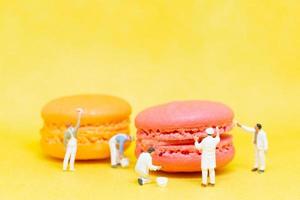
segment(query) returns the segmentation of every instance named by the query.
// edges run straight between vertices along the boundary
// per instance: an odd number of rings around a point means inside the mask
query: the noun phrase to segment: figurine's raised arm
[[[196,149],[201,150],[202,148],[202,142],[199,143],[198,140],[199,140],[199,136],[195,136],[194,139],[194,145]]]
[[[245,131],[247,132],[254,133],[255,132],[255,128],[248,127],[239,123],[240,122],[236,122],[236,125],[241,128]]]
[[[76,134],[80,126],[81,118],[83,111],[83,109],[81,108],[80,108],[76,109],[76,110],[78,114],[77,121],[75,127],[74,126],[75,132],[74,130],[75,134]]]

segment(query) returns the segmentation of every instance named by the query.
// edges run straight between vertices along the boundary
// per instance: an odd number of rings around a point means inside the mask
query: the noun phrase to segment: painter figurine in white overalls
[[[152,161],[152,157],[151,154],[154,153],[155,149],[153,147],[149,147],[147,151],[140,154],[138,158],[135,166],[135,170],[138,175],[139,175],[138,179],[138,183],[139,185],[143,185],[151,182],[151,180],[149,176],[149,170],[156,171],[161,169],[161,166],[159,166],[153,165]]]
[[[259,173],[263,173],[264,172],[266,167],[265,158],[265,154],[268,148],[268,142],[267,138],[266,133],[262,128],[262,125],[258,123],[252,128],[253,127],[248,127],[237,122],[237,126],[241,128],[245,131],[253,134],[253,141],[255,153],[255,159],[254,166],[252,170],[254,172],[258,170]]]
[[[70,171],[74,171],[75,170],[74,165],[77,149],[77,132],[80,126],[80,122],[83,111],[83,109],[79,108],[76,110],[78,114],[77,121],[77,122],[74,128],[71,124],[71,126],[69,126],[65,132],[64,137],[64,145],[66,149],[65,155],[63,163],[63,169],[64,171],[67,170],[68,164],[69,162],[69,169]]]
[[[216,157],[216,148],[218,144],[220,141],[220,134],[218,126],[216,129],[216,137],[211,137],[214,133],[214,129],[212,128],[208,128],[204,131],[206,132],[208,136],[203,139],[199,144],[198,141],[199,137],[195,137],[195,145],[196,149],[201,150],[202,150],[201,161],[202,181],[202,186],[206,186],[207,185],[207,181],[208,173],[209,172],[210,181],[210,185],[214,186],[215,184],[215,177]]]
[[[114,168],[120,165],[123,167],[127,167],[129,164],[129,160],[124,155],[125,142],[131,142],[135,139],[133,137],[124,133],[119,133],[110,138],[109,143],[110,152],[111,166]]]

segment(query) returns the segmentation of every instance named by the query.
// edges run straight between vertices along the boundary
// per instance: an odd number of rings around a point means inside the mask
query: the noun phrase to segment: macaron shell
[[[221,103],[208,101],[193,100],[195,101],[179,101],[152,107],[147,109],[143,111],[138,114],[135,120],[135,124],[138,129],[151,129],[163,131],[166,130],[173,130],[177,128],[182,128],[207,127],[221,125],[226,125],[231,124],[234,116],[233,111],[227,106]]]
[[[129,104],[124,100],[120,98],[112,96],[106,95],[77,95],[73,96],[63,97],[53,100],[44,106],[42,110],[42,117],[45,123],[63,124],[70,123],[76,123],[77,115],[76,108],[83,108],[84,112],[81,121],[81,125],[90,124],[96,124],[116,122],[121,121],[129,117],[131,112],[131,108]]]

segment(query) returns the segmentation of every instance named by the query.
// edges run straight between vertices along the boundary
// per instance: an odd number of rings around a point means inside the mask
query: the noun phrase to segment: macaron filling
[[[122,121],[114,123],[98,124],[99,125],[84,124],[79,128],[77,136],[77,140],[79,145],[86,144],[103,142],[104,141],[108,141],[114,134],[118,132],[127,133],[129,132],[129,119],[127,119]],[[64,132],[67,128],[68,127],[64,124],[63,124],[46,123],[42,129],[41,132],[42,138],[50,144],[57,144],[55,143],[63,144],[64,136]]]
[[[192,128],[181,128],[174,129],[162,130],[156,129],[158,130],[148,129],[138,129],[137,132],[137,138],[149,139],[154,138],[159,141],[169,141],[176,140],[176,141],[192,139],[196,136],[201,137],[201,138],[206,136],[207,135],[205,131],[207,127],[203,126],[204,127]],[[221,134],[227,132],[231,130],[233,126],[233,124],[226,124],[228,125],[218,126]]]
[[[190,154],[194,154],[201,155],[201,151],[199,151],[195,148],[194,144],[194,140],[190,140],[178,141],[177,142],[173,141],[172,142],[162,141],[158,142],[154,139],[139,139],[137,143],[137,150],[145,151],[145,150],[151,146],[155,148],[155,152],[158,156],[162,156],[170,154],[183,154],[185,155]],[[216,151],[223,152],[225,152],[229,150],[233,145],[232,140],[232,136],[228,134],[223,134],[220,136],[221,140],[216,149]],[[202,138],[198,140],[200,141],[204,138]]]

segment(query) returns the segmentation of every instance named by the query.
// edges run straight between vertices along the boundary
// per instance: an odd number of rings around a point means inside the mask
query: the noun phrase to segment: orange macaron
[[[118,97],[106,95],[77,95],[73,96],[62,97],[51,101],[44,106],[41,112],[44,123],[44,125],[40,132],[41,134],[41,146],[44,153],[52,157],[64,159],[65,150],[64,143],[64,133],[69,125],[75,125],[77,118],[76,108],[82,108],[84,112],[81,119],[80,128],[78,129],[77,136],[78,145],[76,157],[77,160],[104,159],[110,156],[108,141],[112,136],[120,132],[129,134],[129,130],[131,107],[128,102]]]

